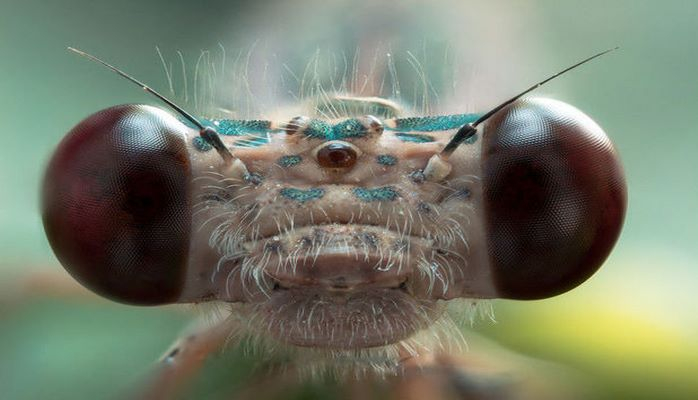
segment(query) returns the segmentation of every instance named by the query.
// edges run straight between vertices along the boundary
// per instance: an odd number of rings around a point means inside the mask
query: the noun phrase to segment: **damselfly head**
[[[626,205],[625,181],[618,156],[608,137],[594,121],[572,106],[550,99],[521,98],[532,89],[606,51],[595,55],[535,85],[484,114],[404,116],[394,101],[343,95],[326,97],[315,115],[295,117],[285,121],[217,119],[200,120],[127,74],[87,54],[156,96],[179,114],[178,119],[154,107],[139,105],[116,106],[91,115],[69,132],[50,161],[43,187],[43,214],[46,233],[60,261],[75,278],[98,294],[137,305],[217,300],[238,305],[235,309],[248,316],[249,329],[291,345],[336,349],[370,348],[398,344],[435,325],[444,315],[443,300],[496,298],[533,299],[555,296],[580,284],[600,268],[620,233]],[[332,118],[321,117],[333,108]]]

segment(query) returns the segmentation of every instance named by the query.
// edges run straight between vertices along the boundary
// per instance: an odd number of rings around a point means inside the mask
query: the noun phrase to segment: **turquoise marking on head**
[[[213,126],[217,130],[219,134],[224,135],[237,136],[256,133],[259,134],[265,134],[269,132],[271,128],[271,122],[266,120],[238,120],[222,119],[213,121],[214,125]]]
[[[325,192],[323,188],[312,188],[307,190],[303,190],[294,188],[284,188],[280,190],[280,195],[286,198],[302,203],[322,198]]]
[[[267,120],[240,120],[236,122],[238,122],[243,130],[249,133],[251,132],[260,133],[267,133],[271,128],[271,122]]]
[[[454,115],[436,116],[417,117],[395,118],[395,127],[391,128],[389,127],[385,128],[396,131],[421,131],[425,132],[449,130],[456,129],[466,124],[474,122],[480,117],[480,114],[452,114]]]
[[[203,125],[215,129],[220,135],[233,136],[239,136],[249,134],[260,133],[267,134],[271,129],[271,122],[266,120],[242,120],[220,119],[213,119],[199,118],[199,122]],[[198,129],[188,120],[180,118],[180,121],[191,128]]]
[[[229,120],[218,120],[216,125],[213,126],[219,134],[229,136],[239,136],[245,133],[242,129],[242,125],[239,122],[241,121]]]
[[[394,127],[386,126],[387,130],[400,131],[394,135],[403,142],[422,143],[434,142],[435,138],[429,135],[405,132],[418,131],[425,132],[451,130],[473,122],[481,115],[478,114],[452,114],[454,115],[399,118],[394,119]],[[219,134],[227,136],[248,136],[237,141],[233,144],[238,147],[257,147],[268,144],[270,140],[269,135],[278,131],[272,131],[272,123],[267,120],[254,120],[210,119],[200,118],[202,125],[214,128]],[[321,119],[311,119],[303,132],[306,137],[326,140],[326,141],[365,137],[369,131],[360,120],[355,118],[350,118],[333,125]],[[211,150],[211,146],[202,139],[196,138],[193,143],[196,149],[203,152]],[[377,161],[383,165],[394,165],[393,161],[385,157]],[[477,136],[473,136],[464,142],[470,144],[477,141]],[[180,119],[185,125],[195,128],[190,121]]]
[[[332,129],[331,125],[325,121],[317,119],[311,119],[308,123],[304,131],[303,130],[304,135],[310,138],[324,139],[331,135]]]
[[[395,156],[386,154],[381,154],[376,157],[376,160],[379,164],[387,166],[392,166],[396,164],[397,163],[397,159]]]
[[[395,133],[395,136],[399,139],[404,142],[421,143],[425,143],[434,142],[435,140],[433,136],[422,134],[415,134],[405,133],[399,132],[401,133]]]
[[[286,155],[281,157],[277,160],[277,164],[283,167],[291,167],[301,163],[302,159],[303,158],[297,155]]]
[[[353,194],[360,200],[365,202],[382,201],[392,201],[399,197],[399,194],[394,187],[390,186],[381,187],[373,189],[363,188],[359,187],[352,190]]]
[[[213,146],[200,136],[197,136],[193,138],[192,142],[195,149],[201,152],[205,152],[210,151],[213,147]]]
[[[268,136],[271,132],[271,122],[266,120],[244,120],[216,119],[212,120],[203,118],[199,118],[199,122],[204,126],[213,128],[218,134],[226,136],[241,136],[250,135],[237,141],[233,144],[238,147],[258,147],[269,143],[269,137]],[[211,150],[212,146],[199,136],[193,139],[193,146],[199,151],[205,152]],[[180,118],[181,122],[194,129],[199,129],[189,121]]]
[[[359,120],[355,119],[348,119],[334,125],[332,128],[331,137],[326,140],[341,140],[349,138],[355,138],[362,137],[366,136],[367,132],[366,128]]]
[[[332,125],[323,120],[315,119],[309,121],[307,126],[303,132],[308,138],[323,139],[328,141],[335,140],[343,140],[351,138],[358,138],[366,136],[367,130],[365,126],[357,119],[346,119],[334,125]]]

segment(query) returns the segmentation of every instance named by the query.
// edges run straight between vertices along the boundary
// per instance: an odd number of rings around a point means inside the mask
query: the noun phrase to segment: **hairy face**
[[[426,181],[422,171],[429,160],[450,138],[450,132],[406,133],[386,125],[378,116],[350,115],[330,121],[313,117],[292,119],[283,130],[272,134],[267,145],[248,148],[237,147],[236,156],[248,166],[249,176],[240,179],[230,178],[223,169],[193,168],[201,172],[194,178],[198,195],[194,225],[221,255],[214,272],[207,260],[191,273],[205,275],[210,281],[203,284],[227,301],[240,302],[253,311],[255,327],[281,341],[300,346],[347,349],[380,346],[398,342],[429,326],[444,313],[440,300],[466,296],[472,287],[485,294],[489,286],[484,260],[480,214],[481,183],[477,140],[461,148],[452,162],[458,178],[436,183]],[[215,164],[216,152],[192,151],[201,165]],[[231,146],[247,144],[252,136],[223,137]],[[376,108],[374,101],[366,99],[366,109]]]
[[[43,189],[43,214],[46,233],[60,261],[76,279],[99,294],[125,303],[148,304],[221,302],[227,304],[250,335],[295,348],[311,348],[331,354],[364,354],[380,348],[394,360],[426,343],[457,335],[447,329],[444,304],[455,299],[509,298],[536,299],[557,295],[579,285],[600,267],[618,237],[625,212],[626,192],[623,172],[613,145],[598,125],[578,109],[551,99],[520,99],[496,109],[481,120],[474,114],[433,115],[403,114],[397,105],[385,99],[321,94],[300,115],[272,120],[201,120],[208,128],[193,129],[160,109],[139,105],[115,106],[91,115],[70,131],[49,163]]]

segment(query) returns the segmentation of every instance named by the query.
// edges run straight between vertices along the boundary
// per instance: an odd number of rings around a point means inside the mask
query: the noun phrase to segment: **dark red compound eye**
[[[482,158],[485,213],[489,252],[496,289],[500,297],[519,299],[533,299],[549,297],[570,290],[591,276],[602,264],[617,240],[624,218],[627,198],[624,174],[617,154],[611,142],[598,125],[580,111],[562,102],[546,99],[524,99],[516,102],[496,114],[484,124]]]
[[[88,288],[101,295],[118,301],[139,304],[162,304],[176,301],[183,285],[189,247],[191,224],[191,167],[185,140],[186,127],[169,114],[154,107],[139,105],[123,105],[106,109],[90,116],[74,127],[60,144],[48,166],[43,186],[42,212],[47,237],[57,257],[71,275]]]

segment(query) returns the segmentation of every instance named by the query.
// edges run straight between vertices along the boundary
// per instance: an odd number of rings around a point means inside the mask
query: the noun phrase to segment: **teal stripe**
[[[407,132],[412,131],[420,131],[425,132],[449,130],[456,129],[466,124],[474,122],[482,115],[478,114],[454,114],[452,115],[437,116],[415,117],[398,118],[394,119],[396,127],[387,129],[398,131],[403,131]]]

